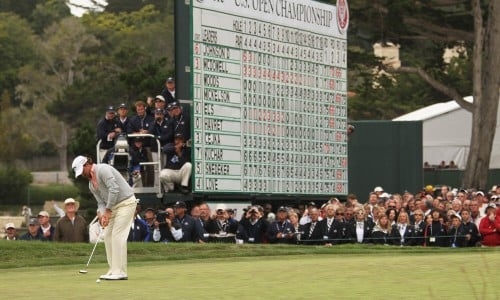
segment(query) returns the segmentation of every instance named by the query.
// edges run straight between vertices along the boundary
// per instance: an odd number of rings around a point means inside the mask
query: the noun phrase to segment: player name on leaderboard
[[[347,49],[346,34],[337,19],[347,12],[346,1],[341,1],[345,10],[340,14],[336,7],[306,0],[264,0],[260,1],[244,0],[195,0],[192,6],[192,89],[194,116],[194,190],[202,192],[231,192],[281,194],[347,194],[347,74],[346,53]]]

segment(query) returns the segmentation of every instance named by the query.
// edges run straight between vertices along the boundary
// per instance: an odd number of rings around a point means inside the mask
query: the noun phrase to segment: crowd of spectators
[[[139,100],[134,103],[135,115],[128,116],[129,106],[125,103],[119,104],[117,112],[114,106],[106,107],[105,116],[97,123],[97,140],[100,141],[99,148],[99,162],[109,163],[119,170],[126,178],[132,187],[155,187],[161,184],[164,191],[169,192],[178,191],[184,194],[191,192],[188,186],[191,173],[190,150],[189,146],[191,131],[189,115],[175,98],[175,80],[170,76],[166,81],[163,89],[160,94],[155,97],[148,97],[146,101]],[[143,164],[147,162],[157,162],[161,162],[161,170],[155,165]],[[128,137],[132,134],[140,134],[144,136]]]
[[[328,246],[350,243],[377,244],[403,246],[471,247],[480,246],[500,246],[500,187],[494,187],[489,193],[459,189],[450,190],[446,185],[437,190],[427,185],[423,191],[418,193],[389,194],[380,187],[376,187],[363,204],[352,193],[344,203],[335,198],[319,205],[313,202],[292,207],[282,206],[274,209],[270,203],[248,206],[240,218],[236,218],[234,209],[219,205],[212,212],[207,202],[193,204],[189,214],[187,204],[180,200],[170,207],[158,209],[148,208],[143,211],[139,204],[130,231],[128,242],[182,242],[205,243],[209,242],[226,243],[254,243],[323,245]],[[70,198],[65,201],[66,216],[60,218],[53,229],[47,222],[47,212],[43,211],[38,214],[38,218],[30,219],[28,232],[21,237],[17,237],[14,225],[10,223],[6,225],[6,239],[16,239],[71,242],[98,241],[102,228],[98,222],[93,222],[89,227],[83,218],[76,213],[74,200]]]

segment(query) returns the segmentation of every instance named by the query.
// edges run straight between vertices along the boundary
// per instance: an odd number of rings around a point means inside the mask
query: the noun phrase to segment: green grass
[[[0,246],[0,287],[3,299],[172,299],[393,299],[498,299],[498,279],[500,275],[500,248],[448,249],[381,247],[350,245],[331,247],[281,246],[277,245],[175,244],[129,244],[129,280],[117,282],[103,281],[97,285],[96,279],[107,270],[103,245],[98,245],[94,259],[85,275],[79,274],[78,270],[84,268],[92,248],[92,244],[70,244],[11,242],[1,241]]]

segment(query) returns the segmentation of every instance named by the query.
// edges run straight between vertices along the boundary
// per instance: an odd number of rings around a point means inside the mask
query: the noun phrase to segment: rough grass
[[[84,268],[92,248],[92,244],[62,244],[1,241],[0,246],[1,261],[0,266],[0,288],[3,299],[144,299],[148,298],[167,299],[378,299],[497,299],[498,281],[500,277],[500,248],[481,248],[467,249],[375,247],[371,246],[349,245],[328,248],[320,247],[266,245],[188,244],[129,244],[129,280],[118,282],[103,281],[97,285],[96,278],[107,271],[103,245],[98,245],[95,257],[84,276],[77,271]]]

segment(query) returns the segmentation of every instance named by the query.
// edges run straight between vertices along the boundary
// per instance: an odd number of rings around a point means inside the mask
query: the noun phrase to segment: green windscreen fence
[[[422,122],[364,121],[351,122],[355,127],[355,132],[349,136],[349,192],[357,195],[360,202],[366,202],[369,193],[377,186],[381,186],[387,193],[402,193],[406,190],[414,193],[421,190],[423,186],[422,136]]]

